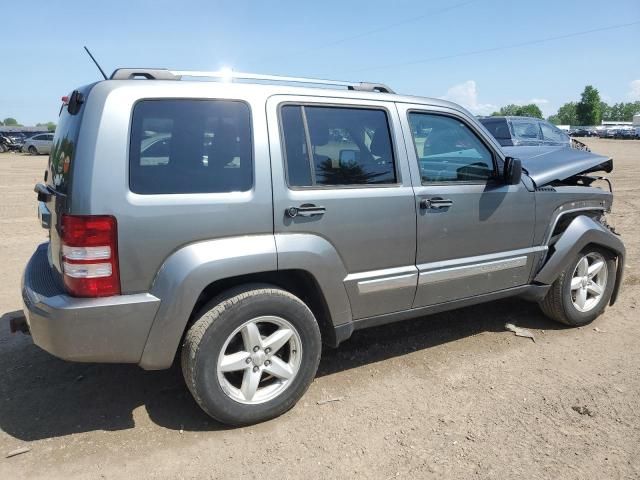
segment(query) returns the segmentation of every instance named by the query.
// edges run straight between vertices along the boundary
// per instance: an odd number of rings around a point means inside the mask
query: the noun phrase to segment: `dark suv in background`
[[[571,146],[571,139],[567,134],[547,121],[541,119],[530,117],[504,116],[502,117],[494,116],[490,117],[478,118],[485,127],[502,146]]]

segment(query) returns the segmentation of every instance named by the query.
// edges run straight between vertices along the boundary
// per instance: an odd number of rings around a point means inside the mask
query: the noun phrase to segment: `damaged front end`
[[[537,285],[551,285],[566,267],[588,245],[597,245],[612,252],[617,260],[616,278],[610,304],[616,301],[622,279],[626,253],[622,240],[610,225],[606,215],[611,209],[613,201],[613,190],[610,180],[596,173],[601,172],[610,173],[613,169],[613,160],[609,157],[570,148],[544,147],[504,147],[506,155],[520,159],[535,192],[536,198],[536,243],[549,247],[533,279]]]
[[[533,146],[529,147],[502,147],[507,155],[521,160],[522,164],[528,175],[537,187],[557,184],[590,186],[594,181],[602,178],[587,176],[591,173],[602,172],[610,173],[613,169],[613,160],[609,157],[582,150],[578,150],[567,147],[560,148],[556,147],[544,147]]]

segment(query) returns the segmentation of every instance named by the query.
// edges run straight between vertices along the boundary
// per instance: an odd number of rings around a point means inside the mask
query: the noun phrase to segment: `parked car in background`
[[[624,139],[633,139],[637,137],[637,134],[636,129],[630,127],[628,128],[623,128],[619,130],[619,138]]]
[[[20,137],[15,136],[4,133],[0,133],[0,152],[13,151],[20,151],[24,140]]]
[[[33,155],[40,154],[50,154],[53,143],[54,133],[43,133],[31,137],[26,140],[22,146],[22,151],[27,152]]]
[[[550,123],[546,120],[530,117],[502,116],[504,117],[495,116],[491,117],[481,117],[479,120],[502,146],[571,146],[571,139],[567,134]]]
[[[578,128],[570,131],[569,134],[572,137],[597,137],[598,135],[596,131],[591,129],[583,128]]]

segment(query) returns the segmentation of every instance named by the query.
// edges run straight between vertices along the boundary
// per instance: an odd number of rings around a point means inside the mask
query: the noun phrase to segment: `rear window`
[[[244,102],[224,100],[143,100],[134,107],[129,161],[130,179],[130,190],[135,193],[144,194],[214,193],[250,190],[253,183],[251,124],[249,107]]]
[[[511,135],[509,130],[508,125],[505,119],[499,119],[495,120],[489,119],[480,119],[480,121],[484,126],[492,135],[495,139],[510,139]]]
[[[71,166],[75,153],[84,107],[78,113],[72,114],[68,113],[67,108],[63,108],[59,117],[49,159],[49,168],[48,183],[60,193],[67,193],[69,188],[71,172]]]

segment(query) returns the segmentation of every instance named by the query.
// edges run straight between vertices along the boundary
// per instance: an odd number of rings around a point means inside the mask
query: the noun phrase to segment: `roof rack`
[[[213,78],[231,82],[235,80],[252,80],[270,82],[293,83],[312,85],[335,86],[345,87],[349,90],[388,93],[395,93],[391,88],[383,84],[366,82],[351,82],[299,77],[294,77],[237,72],[229,70],[209,71],[198,71],[140,68],[118,68],[111,74],[110,80],[117,80],[143,79],[152,80],[180,80],[184,77],[205,78]]]

